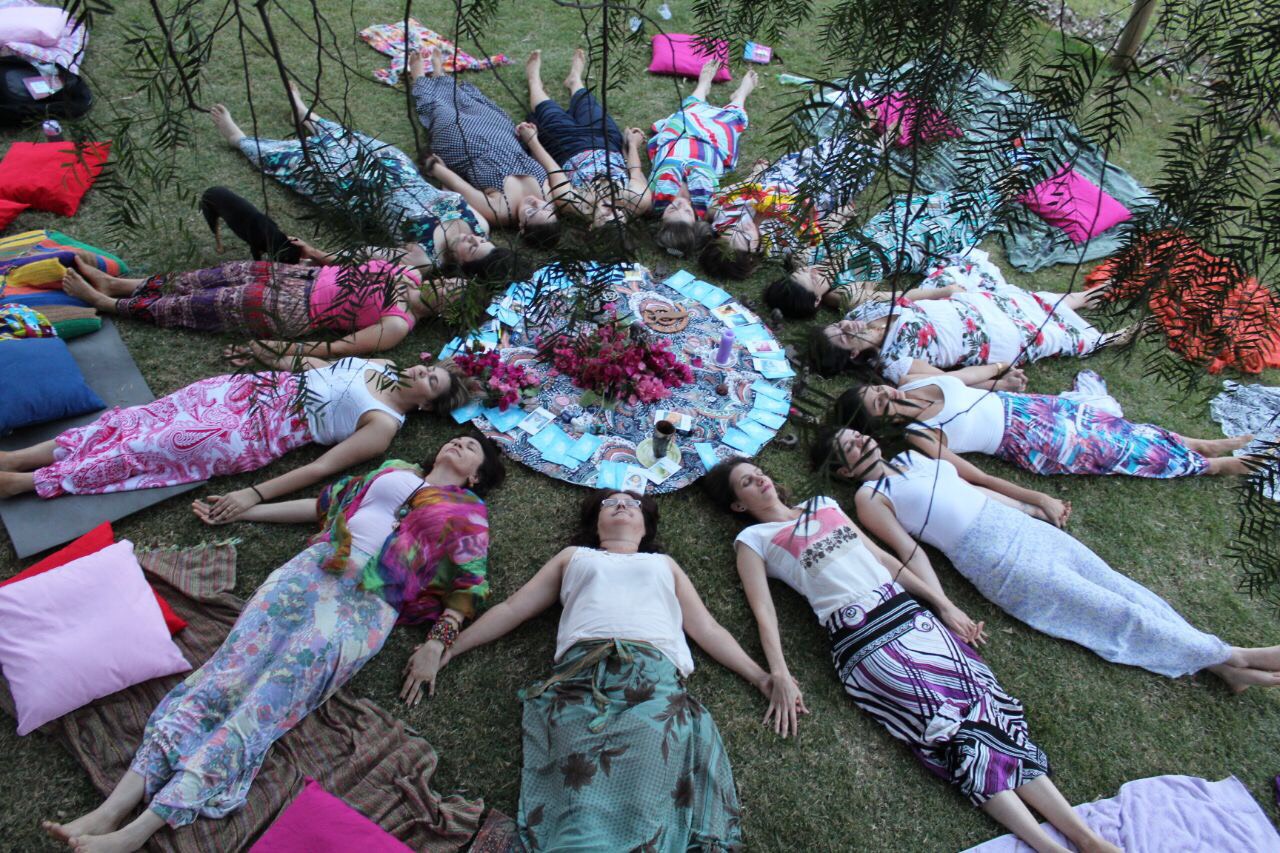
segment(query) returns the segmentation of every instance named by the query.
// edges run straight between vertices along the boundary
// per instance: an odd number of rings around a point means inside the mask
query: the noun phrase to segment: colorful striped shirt
[[[648,153],[652,166],[649,182],[653,197],[653,210],[660,213],[679,193],[682,185],[687,187],[692,205],[699,218],[705,218],[714,192],[718,189],[719,179],[736,165],[739,152],[739,139],[748,127],[748,118],[742,107],[732,104],[717,108],[691,95],[681,105],[681,110],[654,124],[648,146]]]

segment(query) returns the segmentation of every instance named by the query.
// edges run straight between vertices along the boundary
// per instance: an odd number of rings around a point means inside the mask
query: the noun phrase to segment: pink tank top
[[[403,274],[416,281],[416,275],[406,268],[382,260],[372,260],[357,267],[357,272],[348,274],[349,281],[344,288],[340,278],[343,268],[337,265],[328,265],[320,268],[313,282],[310,303],[310,312],[313,323],[318,327],[333,331],[354,331],[377,324],[385,315],[403,318],[412,330],[416,322],[415,316],[395,301],[395,280]]]

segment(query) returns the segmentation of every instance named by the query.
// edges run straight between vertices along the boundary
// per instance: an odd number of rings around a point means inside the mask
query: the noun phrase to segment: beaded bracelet
[[[459,628],[446,618],[440,618],[433,625],[428,634],[428,641],[433,640],[441,642],[445,649],[451,647],[459,635]]]

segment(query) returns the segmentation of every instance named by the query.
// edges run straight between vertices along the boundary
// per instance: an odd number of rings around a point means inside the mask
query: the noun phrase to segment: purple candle
[[[715,357],[716,364],[722,366],[726,365],[730,359],[735,341],[735,335],[732,329],[726,329],[723,334]]]

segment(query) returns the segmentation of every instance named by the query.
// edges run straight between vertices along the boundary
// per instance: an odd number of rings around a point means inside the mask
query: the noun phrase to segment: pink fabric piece
[[[652,36],[652,59],[648,71],[655,74],[683,76],[694,79],[698,78],[704,64],[711,59],[720,59],[721,65],[712,82],[725,82],[733,79],[728,67],[728,47],[725,41],[717,39],[714,55],[701,50],[695,35],[683,34],[663,34]]]
[[[0,588],[0,664],[16,705],[19,735],[25,735],[46,723],[102,697],[147,680],[190,670],[190,665],[172,641],[151,587],[147,583],[129,540],[122,540],[97,552],[40,575]]]
[[[282,372],[219,376],[199,381],[146,405],[110,409],[92,423],[63,432],[56,438],[55,462],[34,472],[35,490],[41,498],[51,498],[63,494],[99,494],[196,482],[220,475],[256,470],[313,440],[305,415],[299,406],[299,384],[296,374]]]
[[[10,8],[0,10],[0,43],[23,42],[43,47],[51,47],[56,45],[67,23],[67,17],[61,9],[53,8]]]
[[[1064,166],[1058,173],[1029,190],[1019,200],[1048,223],[1062,229],[1074,243],[1079,244],[1131,218],[1132,214],[1121,203],[1068,166]]]
[[[66,18],[62,31],[50,46],[20,40],[6,41],[0,40],[0,56],[16,56],[34,63],[49,63],[65,68],[73,73],[78,73],[80,63],[83,59],[88,39],[88,30],[76,20]],[[31,0],[0,0],[0,10],[16,10],[25,14],[50,8]]]
[[[875,97],[861,102],[862,108],[876,116],[876,131],[883,134],[888,129],[897,128],[894,143],[900,147],[906,147],[914,143],[928,143],[940,138],[961,136],[961,132],[947,116],[932,106],[923,105],[901,92],[893,92],[886,95]]]
[[[408,272],[402,267],[382,260],[373,260],[359,266],[345,292],[341,284],[342,266],[330,265],[321,268],[313,282],[310,310],[313,322],[327,329],[342,331],[358,330],[377,324],[384,315],[404,318],[411,331],[417,322],[412,313],[396,304],[388,306],[384,304],[388,292],[386,288],[397,277]],[[355,284],[363,285],[356,290]]]
[[[356,850],[362,853],[412,853],[412,849],[400,841],[338,797],[327,792],[313,779],[308,777],[302,791],[250,849],[250,853],[349,853]]]
[[[1116,797],[1075,806],[1075,811],[1099,834],[1128,853],[1167,853],[1171,851],[1280,850],[1280,836],[1243,784],[1234,776],[1215,782],[1191,776],[1167,775],[1131,781],[1122,785]],[[971,848],[964,853],[1031,853],[1032,849],[1012,835],[1004,835]],[[1071,848],[1066,839],[1047,823],[1040,826],[1058,843]]]

